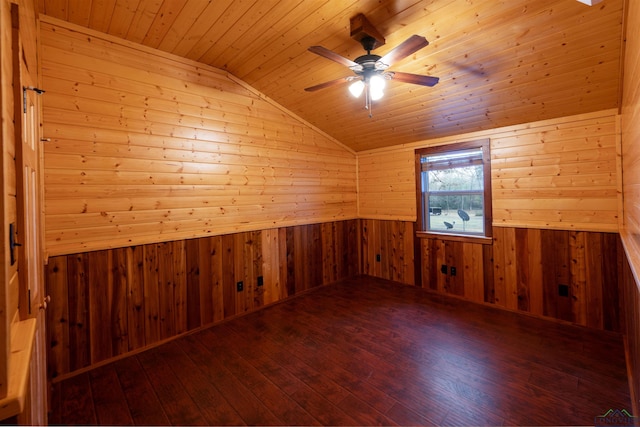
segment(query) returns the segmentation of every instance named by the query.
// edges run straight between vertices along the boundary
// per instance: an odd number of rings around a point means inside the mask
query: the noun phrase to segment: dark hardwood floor
[[[190,335],[55,384],[50,419],[51,424],[152,425],[594,425],[594,418],[611,409],[631,409],[622,336],[556,323],[431,294],[423,290],[367,277],[361,277],[320,288],[285,302]]]

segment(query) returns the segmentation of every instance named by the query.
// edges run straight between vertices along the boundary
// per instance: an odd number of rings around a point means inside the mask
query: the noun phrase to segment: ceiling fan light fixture
[[[350,93],[358,99],[364,92],[365,98],[365,107],[369,112],[369,117],[372,117],[372,102],[383,98],[386,81],[395,78],[402,82],[426,86],[433,86],[440,80],[436,77],[413,74],[387,71],[393,64],[411,55],[420,49],[426,47],[429,43],[424,36],[413,35],[392,49],[383,56],[376,55],[371,53],[376,47],[385,44],[384,38],[366,19],[364,15],[360,14],[351,19],[351,36],[360,42],[366,54],[351,60],[321,46],[312,46],[308,48],[309,51],[347,67],[356,75],[337,79],[306,88],[304,90],[310,92],[348,82],[352,82],[349,86]]]
[[[371,99],[375,101],[381,99],[384,94],[384,89],[386,85],[385,79],[381,76],[376,74],[370,78],[369,83],[369,88]]]
[[[365,87],[365,83],[361,80],[357,80],[349,86],[349,90],[352,95],[357,98],[361,96]]]
[[[370,94],[371,100],[376,101],[382,98],[383,98],[384,94],[383,90],[375,90],[371,89]]]
[[[381,75],[377,74],[371,77],[369,82],[371,87],[372,91],[383,91],[386,85],[386,81],[385,80]]]

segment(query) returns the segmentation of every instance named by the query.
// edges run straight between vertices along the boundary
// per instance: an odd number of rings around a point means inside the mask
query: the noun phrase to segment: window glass
[[[486,198],[488,165],[488,144],[469,147],[470,144],[457,144],[447,149],[425,149],[419,151],[420,193],[421,200],[419,204],[423,231],[427,231],[487,236],[489,220],[486,205],[490,205]]]

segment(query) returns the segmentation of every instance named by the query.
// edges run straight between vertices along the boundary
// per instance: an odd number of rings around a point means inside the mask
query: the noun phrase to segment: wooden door
[[[39,90],[34,90],[32,85],[22,87],[22,104],[21,141],[16,142],[17,177],[18,195],[18,241],[20,245],[18,251],[20,278],[20,298],[19,302],[20,316],[23,319],[37,315],[38,308],[43,299],[42,285],[43,286],[42,252],[39,229],[40,219],[39,174],[39,102],[38,97]],[[23,73],[23,83],[29,83],[28,74]]]
[[[34,79],[37,74],[37,65],[25,60],[21,33],[21,16],[18,5],[12,3],[13,41],[13,70],[15,118],[17,222],[17,230],[16,234],[19,290],[18,307],[21,320],[34,317],[37,319],[34,348],[30,365],[28,404],[23,414],[19,416],[20,423],[35,425],[43,425],[47,423],[47,397],[45,312],[46,304],[43,289],[44,260],[40,225],[41,221],[40,142],[40,118],[41,114],[40,95],[44,92],[36,87]]]

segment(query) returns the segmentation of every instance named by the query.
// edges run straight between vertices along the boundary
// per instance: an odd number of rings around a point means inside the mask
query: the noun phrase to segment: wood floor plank
[[[356,420],[359,425],[367,425],[365,426],[376,425],[383,426],[398,425],[394,420],[376,410],[365,401],[359,399],[352,394],[348,394],[337,406]]]
[[[260,353],[268,354],[273,360],[277,361],[295,377],[313,385],[324,396],[335,403],[344,399],[348,393],[359,394],[355,390],[358,384],[363,388],[361,379],[349,371],[343,369],[330,359],[316,359],[305,361],[304,352],[296,351],[295,344],[290,342],[283,346],[283,337],[277,338],[280,334],[276,331],[269,331],[265,328],[260,328],[263,332],[257,346],[251,346],[245,345],[242,350],[243,354],[251,354],[251,360],[261,357]],[[367,401],[380,411],[384,412],[397,402],[384,393],[379,393],[378,389],[368,388],[363,393]],[[251,342],[247,331],[256,326],[252,324],[247,327],[240,323],[223,325],[232,331],[237,341],[243,343]],[[296,336],[300,339],[306,338],[304,335],[287,328],[289,337]],[[303,345],[310,345],[307,339]],[[323,377],[318,377],[317,373],[321,373]]]
[[[511,423],[505,423],[505,420],[495,414],[488,412],[480,412],[471,407],[460,404],[452,408],[440,425],[445,426],[491,426],[514,425],[518,425]]]
[[[221,334],[212,334],[208,331],[204,331],[198,338],[211,353],[210,357],[215,357],[239,381],[262,403],[267,410],[271,411],[281,424],[290,425],[318,425],[319,423],[307,412],[294,401],[287,396],[279,387],[274,384],[259,370],[247,361],[240,355],[231,349],[235,343],[222,341]]]
[[[171,424],[153,388],[145,374],[143,368],[136,357],[129,357],[112,363],[118,375],[119,380],[133,420],[133,424],[138,425],[151,425],[158,426]]]
[[[522,315],[435,294],[422,289],[364,276],[318,288],[286,301],[181,338],[91,373],[91,378],[114,378],[121,383],[120,397],[109,398],[121,405],[124,394],[134,424],[310,425],[587,425],[609,409],[631,409],[622,336]],[[96,411],[108,397],[92,395],[88,374],[82,374],[55,385],[52,419],[64,424],[95,424],[103,421]]]
[[[136,356],[140,362],[162,405],[166,414],[172,425],[208,425],[209,423],[203,415],[197,405],[184,390],[180,381],[171,370],[170,366],[165,363],[158,353],[158,349],[154,348]]]
[[[62,424],[61,412],[62,402],[62,395],[61,391],[62,385],[61,383],[52,383],[50,390],[50,400],[48,410],[48,421],[49,425],[57,425]]]
[[[374,356],[365,349],[359,347],[348,340],[338,340],[325,330],[331,328],[332,320],[319,323],[317,319],[308,319],[306,312],[307,307],[296,305],[295,309],[282,316],[281,321],[288,319],[290,323],[287,327],[290,336],[301,336],[305,338],[295,342],[287,341],[287,345],[280,345],[281,351],[288,351],[300,357],[309,357],[306,361],[309,365],[315,366],[324,364],[323,369],[323,374],[329,377],[338,366],[346,371],[354,373],[358,378],[362,378],[379,390],[385,390],[388,395],[397,399],[402,399],[406,398],[414,403],[414,409],[423,413],[430,413],[430,416],[439,419],[446,414],[447,407],[439,402],[432,401],[423,391],[421,386],[415,383],[416,377],[412,375],[407,375],[408,370],[400,369],[395,365],[383,359]],[[276,336],[276,332],[272,330],[269,336]]]
[[[198,406],[205,417],[210,424],[221,425],[241,425],[245,423],[240,416],[230,405],[218,389],[201,375],[199,368],[181,348],[177,342],[171,342],[158,348],[158,354],[172,370],[181,383],[185,391]]]
[[[280,351],[282,347],[272,346],[270,351],[274,360],[280,360],[289,372],[318,394],[322,399],[315,398],[315,407],[319,408],[325,405],[330,404],[343,409],[345,416],[337,418],[328,419],[326,413],[340,414],[336,408],[329,411],[321,411],[315,415],[321,419],[323,424],[341,424],[352,421],[357,425],[369,425],[372,418],[376,418],[380,421],[373,424],[394,424],[391,420],[385,418],[383,414],[373,408],[361,414],[361,409],[370,406],[363,401],[356,398],[344,387],[330,378],[326,369],[321,369],[304,363],[292,353]],[[314,396],[305,388],[297,389],[292,396],[302,397],[305,401],[300,404],[310,405],[309,400]],[[220,333],[215,335],[220,338]],[[232,344],[228,340],[227,345]]]
[[[379,369],[366,364],[353,353],[352,349],[344,350],[329,343],[320,343],[312,339],[309,328],[310,323],[303,323],[296,317],[289,313],[285,318],[290,320],[283,329],[287,334],[280,333],[272,326],[278,323],[272,313],[269,318],[273,321],[264,325],[263,336],[267,337],[267,341],[260,341],[260,347],[265,351],[269,351],[273,358],[277,360],[288,360],[290,364],[297,359],[322,371],[324,376],[330,378],[343,385],[349,383],[349,379],[344,381],[345,377],[344,373],[348,373],[347,378],[351,377],[351,383],[356,382],[352,378],[357,378],[371,386],[370,389],[375,389],[383,392],[391,398],[396,391],[414,403],[414,409],[424,415],[429,412],[431,419],[441,419],[447,412],[447,407],[432,400],[415,387],[411,387],[407,382],[403,383],[396,381],[393,376],[385,383],[376,382],[378,378],[395,367],[386,365]],[[239,322],[230,325],[238,334],[248,329]],[[308,333],[304,334],[295,324],[303,324]],[[348,347],[348,343],[342,342],[343,346]],[[377,376],[372,380],[374,372]],[[304,311],[302,307],[297,312]],[[394,391],[394,385],[399,388]],[[368,400],[365,394],[364,401]],[[270,338],[273,342],[267,342]],[[376,393],[371,396],[380,395]]]
[[[229,403],[238,413],[243,420],[248,425],[282,425],[283,423],[248,389],[211,353],[196,335],[190,335],[184,338],[181,344],[190,357],[207,379],[215,385]]]
[[[93,370],[89,372],[92,394],[97,417],[98,424],[105,425],[133,425],[133,420],[118,377],[117,373],[112,365],[108,365]]]
[[[421,415],[410,409],[401,403],[397,403],[385,414],[399,425],[410,426],[432,426],[442,424],[427,416],[429,415]]]
[[[62,420],[62,424],[71,425],[93,425],[97,424],[97,420],[88,373],[84,373],[70,378],[62,383],[59,389],[61,396],[60,417],[53,417]]]
[[[331,381],[325,378],[315,383],[309,384],[304,377],[297,376],[291,368],[292,364],[297,362],[295,355],[280,351],[280,346],[269,340],[258,341],[254,339],[249,347],[242,347],[241,353],[258,369],[265,374],[270,381],[279,386],[282,390],[302,407],[322,425],[356,425],[357,421],[336,407],[332,401],[341,400],[349,393],[345,390],[341,390],[334,386],[328,385]],[[233,339],[238,343],[242,343],[246,340],[240,335],[236,335]],[[216,331],[217,338],[225,334],[220,331]]]

